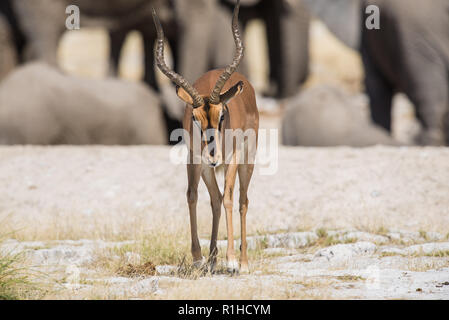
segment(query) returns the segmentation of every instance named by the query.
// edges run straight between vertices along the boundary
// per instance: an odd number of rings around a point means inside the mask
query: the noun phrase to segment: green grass
[[[388,232],[388,231],[384,226],[380,226],[376,231],[375,233],[379,235],[381,235],[386,236]]]
[[[132,244],[127,244],[118,246],[104,250],[98,253],[97,258],[94,265],[110,273],[123,275],[123,270],[131,269],[134,270],[145,270],[144,266],[150,263],[155,266],[164,265],[176,266],[177,271],[173,272],[172,276],[194,279],[209,274],[208,263],[199,268],[193,266],[190,245],[191,244],[189,231],[183,231],[167,233],[166,231],[156,232],[145,236]],[[250,266],[256,266],[262,263],[266,259],[275,256],[281,256],[285,253],[270,253],[264,251],[268,247],[267,239],[263,238],[256,244],[255,248],[249,248],[247,253]],[[226,268],[222,267],[223,263],[226,259],[226,248],[218,248],[216,267],[214,273],[226,273]],[[209,247],[202,245],[202,254],[207,260],[209,257]],[[128,253],[136,254],[140,259],[130,262],[127,257]],[[238,243],[235,249],[237,259],[241,256]]]
[[[189,240],[180,240],[173,237],[173,238],[153,236],[148,236],[134,244],[130,244],[118,247],[113,250],[120,256],[124,256],[128,252],[136,253],[140,255],[142,262],[146,262],[150,261],[156,265],[170,265],[178,263],[184,255],[190,254]]]
[[[39,298],[43,292],[38,288],[34,282],[34,274],[25,266],[23,253],[13,253],[2,251],[0,248],[0,300],[7,300],[30,299]]]
[[[332,236],[327,236],[324,240],[323,244],[322,245],[326,247],[329,246],[331,246],[339,244],[344,244],[355,243],[356,241],[356,239],[355,238],[337,239]]]
[[[316,230],[316,235],[321,239],[326,238],[328,235],[326,230],[322,228],[320,228]]]
[[[393,252],[384,252],[380,254],[380,256],[381,258],[386,257],[399,256],[403,256],[399,253]]]
[[[144,269],[143,266],[150,263],[155,266],[162,265],[167,265],[178,266],[178,269],[184,269],[186,274],[191,274],[189,270],[193,271],[190,244],[190,235],[185,231],[171,232],[161,231],[146,235],[132,244],[121,245],[108,249],[100,254],[97,258],[96,264],[106,270],[121,274],[123,269],[132,267],[137,270]],[[127,253],[132,253],[136,254],[141,258],[138,263],[134,262],[130,263],[126,257]],[[202,246],[202,255],[208,258],[208,248]],[[110,258],[118,256],[118,261]]]
[[[3,227],[0,231],[0,300],[42,299],[52,291],[52,281],[49,274],[40,272],[31,266],[27,259],[24,251],[13,250],[15,248],[7,249],[4,245],[4,239],[14,237],[16,231],[6,230]],[[6,218],[0,220],[0,226],[8,225]]]
[[[345,275],[341,276],[337,276],[336,278],[341,281],[349,282],[358,281],[365,281],[366,279],[360,276],[350,275]]]
[[[421,238],[422,238],[426,241],[430,240],[428,238],[427,232],[422,230],[420,230],[419,233]]]
[[[440,258],[449,257],[449,250],[447,251],[442,250],[440,251],[433,252],[429,254],[426,254],[426,256],[431,257],[436,257]]]
[[[329,235],[327,231],[325,229],[321,228],[316,230],[316,234],[319,238],[314,242],[310,242],[309,246],[327,247],[330,246],[340,244],[344,244],[353,243],[357,241],[357,239],[353,238],[337,238],[333,235]]]

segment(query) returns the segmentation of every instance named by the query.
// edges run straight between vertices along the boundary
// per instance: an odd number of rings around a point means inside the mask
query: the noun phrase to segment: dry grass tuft
[[[24,255],[22,252],[16,253],[9,252],[1,249],[1,240],[0,242],[0,300],[36,299],[41,298],[45,295],[48,290],[46,289],[46,285],[37,282],[37,277],[39,275],[28,266]]]
[[[18,266],[18,262],[20,259],[20,255],[12,255],[8,254],[0,253],[0,300],[13,300],[18,299],[22,296],[23,289],[28,283],[28,277],[26,274],[24,269]]]
[[[442,250],[434,252],[433,252],[429,254],[426,254],[426,256],[432,257],[436,257],[440,258],[449,257],[449,250]]]
[[[145,263],[140,265],[127,264],[126,266],[120,267],[117,271],[118,274],[124,276],[130,277],[151,276],[156,274],[156,266],[151,262],[149,261]]]
[[[354,238],[338,238],[333,235],[329,235],[327,231],[323,228],[321,228],[316,230],[316,234],[319,238],[315,241],[310,241],[308,245],[310,247],[316,249],[316,248],[332,246],[334,245],[341,244],[355,243],[358,240]]]
[[[345,275],[341,276],[337,276],[336,278],[341,281],[349,282],[360,281],[365,281],[366,279],[360,276],[350,275]]]

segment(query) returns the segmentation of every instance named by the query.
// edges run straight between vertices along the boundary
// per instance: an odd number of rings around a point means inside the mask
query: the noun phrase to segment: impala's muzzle
[[[203,154],[202,159],[203,157],[203,162],[210,166],[215,167],[221,164],[222,162],[221,142],[219,130],[212,129],[208,129],[203,135]]]

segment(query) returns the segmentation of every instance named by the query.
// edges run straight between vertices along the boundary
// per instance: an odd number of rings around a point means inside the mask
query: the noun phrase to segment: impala
[[[212,70],[203,75],[192,85],[180,75],[176,73],[166,65],[164,57],[164,36],[162,27],[154,9],[153,18],[156,26],[158,39],[155,49],[156,64],[161,71],[173,82],[177,85],[176,91],[179,98],[186,103],[183,126],[189,137],[187,143],[189,150],[189,160],[187,166],[188,183],[187,198],[190,216],[191,236],[191,248],[194,264],[201,264],[202,260],[201,250],[197,230],[197,214],[196,210],[198,194],[197,190],[200,178],[204,180],[210,196],[213,217],[210,247],[210,258],[211,268],[215,267],[217,252],[217,238],[222,202],[226,213],[227,239],[227,267],[230,272],[234,273],[239,271],[239,265],[235,256],[232,218],[233,204],[233,194],[236,176],[238,172],[240,190],[239,209],[240,213],[241,237],[240,272],[249,272],[247,253],[246,228],[246,216],[248,208],[247,191],[253,171],[259,121],[259,116],[253,87],[244,76],[235,71],[242,59],[244,49],[239,29],[238,20],[240,1],[235,6],[232,23],[232,29],[236,50],[232,63],[223,69]],[[220,193],[215,174],[216,165],[223,163],[225,179],[224,194]],[[193,139],[195,130],[201,134],[201,154],[200,161],[194,161]],[[242,149],[238,147],[236,135],[224,134],[230,132],[249,132],[255,133],[253,140],[245,135]],[[224,147],[231,144],[231,148]]]

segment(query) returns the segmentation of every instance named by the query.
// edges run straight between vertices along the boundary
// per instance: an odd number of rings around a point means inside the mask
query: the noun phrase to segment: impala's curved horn
[[[183,77],[172,70],[166,65],[164,55],[164,34],[162,26],[154,8],[152,8],[152,12],[153,18],[157,33],[157,44],[155,48],[155,57],[156,63],[159,69],[173,82],[177,85],[182,88],[192,97],[193,103],[193,107],[196,108],[204,105],[204,100],[199,94],[197,90]]]
[[[238,18],[240,6],[240,0],[238,0],[234,10],[232,24],[232,30],[235,43],[236,47],[236,50],[233,61],[231,64],[227,66],[217,81],[210,97],[210,103],[214,104],[218,104],[220,101],[220,93],[224,86],[227,81],[235,71],[242,59],[244,55],[244,48],[240,33],[239,26]]]

